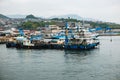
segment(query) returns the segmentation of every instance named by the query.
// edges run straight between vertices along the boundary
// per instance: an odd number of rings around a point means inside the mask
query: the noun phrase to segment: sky
[[[108,22],[112,22],[119,23],[120,25],[120,0],[0,0],[0,14],[9,15],[14,15],[18,14],[25,15],[32,14],[36,16],[48,17],[53,16],[65,15],[70,14],[74,14],[78,15],[82,17],[95,19],[104,21]]]

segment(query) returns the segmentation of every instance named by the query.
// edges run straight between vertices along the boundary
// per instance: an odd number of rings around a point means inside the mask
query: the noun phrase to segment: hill
[[[101,27],[104,28],[109,27],[115,29],[120,29],[120,24],[113,23],[109,22],[105,22],[101,21],[92,20],[88,19],[90,20],[84,20],[85,25],[86,24],[90,24],[93,28],[97,27]],[[57,21],[68,22],[79,22],[83,23],[83,20],[79,20],[74,18],[52,18],[51,20]]]
[[[54,16],[49,17],[49,19],[57,18],[61,18],[68,19],[69,18],[78,20],[91,21],[97,21],[97,20],[90,18],[84,18],[78,15],[74,14],[68,14],[66,15]]]
[[[28,16],[27,14],[26,19],[36,19],[38,18],[31,14],[29,15]]]
[[[2,14],[0,14],[0,18],[3,19],[8,19],[10,18]]]

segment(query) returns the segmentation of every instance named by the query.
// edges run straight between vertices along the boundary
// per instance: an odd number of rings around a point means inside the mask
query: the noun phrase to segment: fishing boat
[[[65,43],[64,47],[65,49],[76,50],[82,50],[93,49],[94,48],[99,44],[99,40],[96,38],[98,37],[96,33],[96,36],[94,33],[94,35],[87,30],[88,29],[82,28],[77,28],[77,29],[76,33],[70,32],[73,34],[71,36],[73,37],[69,38],[68,35],[69,35],[68,31],[69,33],[68,24],[66,24],[65,37]]]
[[[15,37],[10,37],[8,40],[8,42],[6,42],[6,46],[7,48],[11,48],[12,46],[12,48],[16,47],[16,44],[20,43],[18,44],[23,44],[23,42],[27,40],[27,38],[23,36],[19,36]]]
[[[96,45],[99,45],[99,41],[95,39],[89,38],[79,38],[75,39],[70,39],[69,42],[66,43],[65,48],[65,49],[76,50],[83,50],[92,49],[98,46]]]

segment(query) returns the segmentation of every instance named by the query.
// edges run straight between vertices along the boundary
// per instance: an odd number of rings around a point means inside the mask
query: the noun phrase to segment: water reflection
[[[65,56],[70,55],[74,55],[82,57],[94,54],[94,52],[99,51],[99,49],[97,47],[96,49],[88,50],[80,50],[82,51],[78,50],[64,50]]]
[[[90,50],[85,51],[85,50],[80,51],[78,50],[66,50],[64,51],[66,55],[69,54],[77,54],[86,56],[86,55],[90,54]]]
[[[64,53],[65,60],[65,64],[66,63],[72,62],[70,63],[74,62],[72,63],[78,63],[82,61],[82,62],[86,61],[84,62],[87,63],[87,61],[95,56],[99,53],[99,49],[94,49],[92,50],[83,50],[81,51],[77,50],[79,51],[71,50],[66,50],[64,51],[65,55]]]

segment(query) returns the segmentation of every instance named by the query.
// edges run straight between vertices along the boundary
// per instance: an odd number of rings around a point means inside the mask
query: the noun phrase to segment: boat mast
[[[82,21],[82,28],[84,28],[84,18]]]
[[[68,45],[68,23],[66,21],[65,30],[65,45]]]
[[[20,36],[24,36],[24,33],[23,29],[19,29]]]

